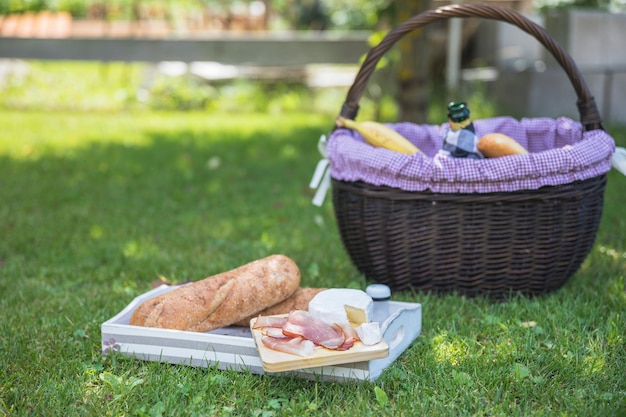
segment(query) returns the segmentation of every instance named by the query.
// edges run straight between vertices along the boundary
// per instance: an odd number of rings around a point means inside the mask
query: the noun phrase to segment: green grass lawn
[[[318,159],[316,141],[332,124],[328,117],[301,114],[265,115],[190,113],[58,113],[3,111],[0,119],[0,415],[117,416],[277,416],[308,415],[351,416],[489,415],[606,416],[626,415],[626,178],[615,171],[610,173],[603,219],[595,248],[579,272],[559,292],[537,299],[515,298],[505,303],[430,294],[395,293],[394,299],[423,303],[423,331],[417,341],[374,382],[338,384],[137,361],[100,353],[100,326],[161,277],[176,281],[200,279],[273,253],[283,253],[295,259],[303,274],[303,285],[364,288],[366,283],[344,254],[329,201],[321,209],[312,205],[308,182]],[[626,145],[626,128],[610,130],[622,147]]]

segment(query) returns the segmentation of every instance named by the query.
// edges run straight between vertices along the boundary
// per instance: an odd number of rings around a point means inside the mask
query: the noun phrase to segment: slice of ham
[[[272,327],[262,328],[262,334],[276,338],[291,338],[291,337],[284,334],[282,328]]]
[[[315,347],[314,343],[301,337],[285,338],[277,338],[270,336],[262,336],[261,340],[264,345],[273,350],[305,357],[313,354]]]
[[[287,316],[283,317],[275,316],[258,316],[255,323],[253,326],[253,329],[266,328],[282,328],[289,318]]]
[[[354,346],[354,342],[360,341],[358,334],[354,328],[350,325],[346,323],[341,324],[337,324],[341,329],[344,334],[345,338],[344,343],[336,350],[347,350]]]
[[[309,315],[308,312],[301,310],[294,310],[289,314],[287,322],[283,327],[283,334],[294,337],[301,337],[311,341],[315,344],[330,349],[338,349],[344,344],[346,337],[341,328],[337,324],[330,325],[320,320]]]

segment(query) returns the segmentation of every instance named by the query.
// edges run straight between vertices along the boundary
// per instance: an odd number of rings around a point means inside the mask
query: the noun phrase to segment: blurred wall
[[[496,96],[496,100],[502,112],[517,117],[551,117],[566,116],[579,119],[576,103],[577,98],[568,78],[547,50],[534,38],[515,26],[505,23],[491,21],[480,26],[475,45],[476,57],[483,59],[485,64],[496,67],[498,76],[491,83],[490,92]],[[583,78],[595,99],[604,122],[626,124],[626,88],[626,48],[621,47],[626,39],[626,14],[613,14],[601,11],[571,9],[546,16],[526,15],[544,28],[569,53],[580,70]]]

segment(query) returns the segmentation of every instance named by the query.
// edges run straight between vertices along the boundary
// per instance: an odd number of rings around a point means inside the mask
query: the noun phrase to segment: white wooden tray
[[[257,374],[283,375],[288,374],[310,379],[319,379],[327,381],[362,380],[375,380],[420,334],[422,321],[421,304],[390,301],[389,306],[389,316],[381,325],[383,336],[389,347],[389,353],[385,358],[344,364],[315,367],[282,372],[268,373],[264,369],[250,329],[246,327],[231,326],[204,333],[154,328],[129,325],[129,320],[135,308],[146,300],[175,289],[175,286],[163,285],[137,297],[119,313],[101,325],[102,341],[102,352],[107,355],[112,349],[125,356],[143,360],[202,367],[215,367],[219,369],[250,372]]]

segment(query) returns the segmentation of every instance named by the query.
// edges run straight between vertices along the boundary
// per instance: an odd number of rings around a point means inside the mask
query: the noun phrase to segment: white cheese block
[[[356,331],[359,338],[364,345],[374,345],[378,343],[382,340],[382,336],[379,323],[377,322],[367,322],[369,323],[364,323],[357,327]]]
[[[308,308],[309,314],[329,324],[336,323],[346,323],[356,327],[363,323],[370,322],[373,316],[373,299],[362,290],[338,288],[325,290],[317,294],[310,302]]]

